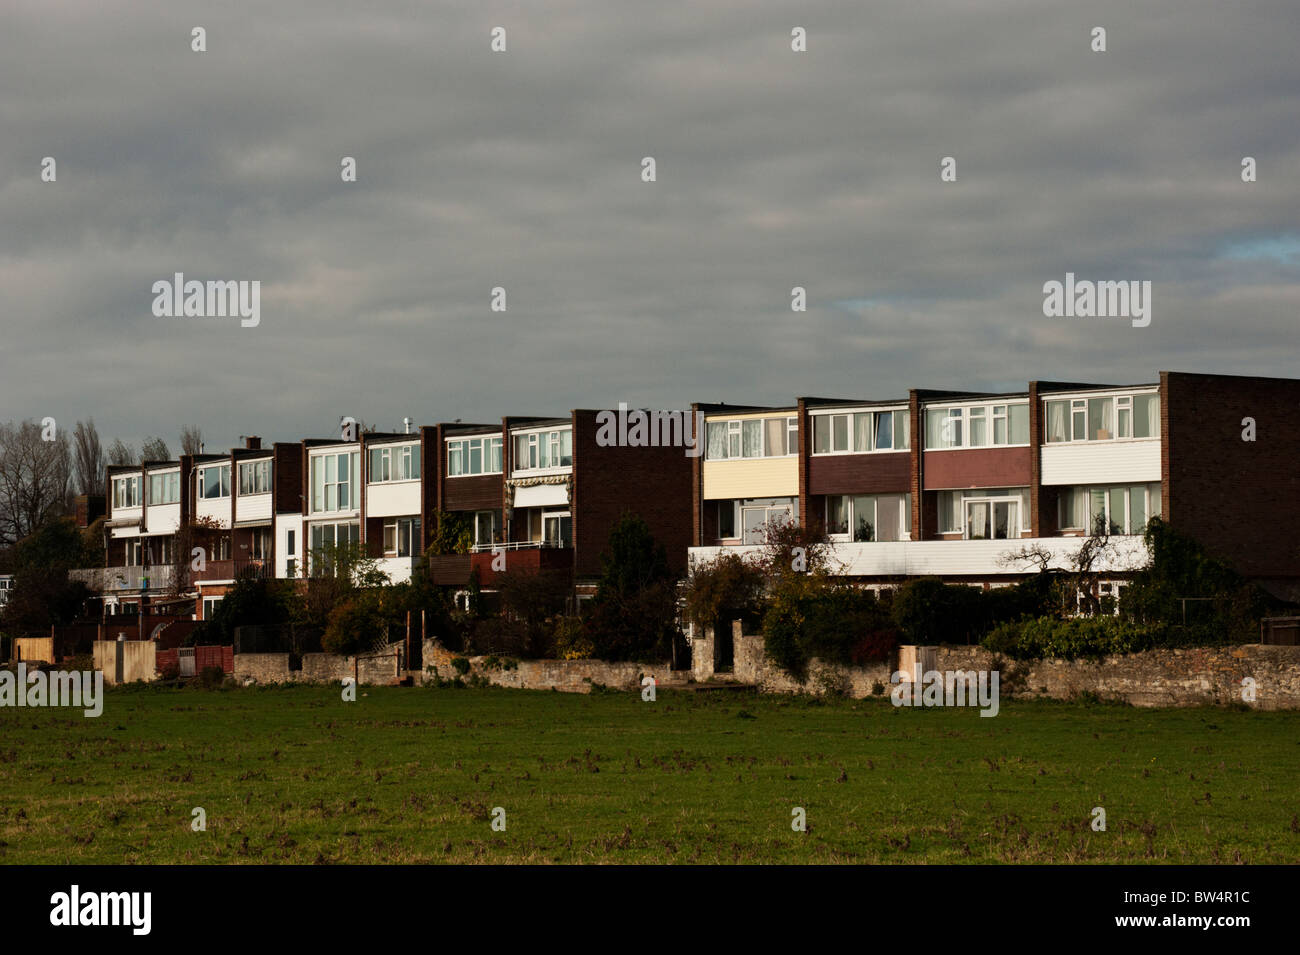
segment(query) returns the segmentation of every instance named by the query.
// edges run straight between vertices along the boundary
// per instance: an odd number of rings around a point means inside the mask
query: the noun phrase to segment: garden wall
[[[512,670],[496,667],[490,669],[484,666],[489,657],[479,656],[467,657],[471,668],[464,676],[452,666],[451,662],[457,655],[431,641],[426,641],[423,648],[427,680],[434,675],[443,680],[480,676],[492,685],[520,689],[548,690],[553,689],[561,692],[590,693],[595,685],[621,690],[640,690],[643,675],[654,677],[659,688],[685,686],[689,681],[690,673],[686,671],[673,671],[666,666],[635,663],[613,663],[595,660],[517,660]]]

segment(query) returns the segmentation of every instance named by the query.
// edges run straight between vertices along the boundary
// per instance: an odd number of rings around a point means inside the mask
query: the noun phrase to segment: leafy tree
[[[466,554],[471,551],[473,543],[473,532],[468,519],[463,514],[457,513],[438,512],[435,516],[435,530],[429,547],[425,553],[429,555]]]
[[[51,624],[67,624],[81,615],[86,603],[93,595],[83,582],[68,580],[69,569],[91,566],[102,561],[102,552],[94,541],[87,540],[72,518],[58,518],[43,525],[18,543],[14,556],[14,582],[8,602],[0,611],[0,621],[5,629],[16,631],[47,631]]]
[[[215,607],[203,627],[203,642],[225,645],[234,644],[235,628],[243,626],[278,626],[288,624],[294,616],[297,595],[291,582],[248,575],[238,580]]]
[[[750,628],[761,616],[764,604],[767,581],[761,567],[732,552],[723,552],[715,560],[692,567],[683,589],[684,617],[699,627],[716,627],[736,618],[748,622]]]
[[[656,542],[644,520],[632,514],[625,514],[611,530],[608,554],[602,555],[603,573],[586,622],[588,636],[596,657],[608,660],[666,660],[673,656],[675,644],[681,640],[677,620],[676,583],[669,569],[664,546]]]

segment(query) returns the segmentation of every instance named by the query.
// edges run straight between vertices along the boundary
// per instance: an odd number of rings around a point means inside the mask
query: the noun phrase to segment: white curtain
[[[1049,419],[1049,441],[1063,441],[1067,439],[1066,428],[1066,414],[1067,406],[1066,402],[1055,402],[1048,403]]]

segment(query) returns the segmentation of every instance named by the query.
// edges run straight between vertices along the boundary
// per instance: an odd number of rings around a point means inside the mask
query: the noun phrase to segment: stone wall
[[[1099,661],[1048,660],[1023,663],[1008,660],[996,661],[994,655],[981,647],[901,647],[896,660],[869,667],[845,667],[811,661],[807,680],[800,684],[766,659],[762,636],[735,633],[737,680],[758,686],[762,692],[826,694],[838,692],[856,699],[870,696],[879,687],[888,693],[894,667],[910,672],[918,659],[923,670],[957,671],[1000,669],[1000,693],[1006,696],[1039,697],[1068,700],[1086,693],[1139,706],[1188,706],[1242,702],[1243,678],[1255,679],[1255,707],[1262,709],[1300,709],[1300,647],[1256,644],[1215,648],[1165,649],[1108,657]]]
[[[234,656],[234,677],[239,683],[255,682],[264,684],[294,682],[300,676],[300,671],[289,671],[289,653],[241,653]]]
[[[471,669],[463,675],[450,663],[457,655],[431,641],[426,641],[424,647],[425,679],[430,680],[434,675],[443,680],[460,679],[468,680],[475,676],[483,677],[490,685],[521,689],[547,690],[554,689],[561,692],[590,693],[596,685],[621,690],[640,690],[643,676],[654,677],[658,688],[681,687],[689,683],[690,673],[686,671],[672,671],[668,667],[634,663],[612,663],[594,660],[514,660],[512,669],[486,666],[487,656],[467,657]]]
[[[1001,664],[1003,693],[1009,680],[1022,695],[1069,699],[1086,692],[1140,706],[1185,706],[1242,702],[1243,678],[1255,679],[1255,707],[1262,709],[1300,709],[1300,647],[1251,644],[1216,648],[1161,649],[1091,661],[1047,660],[1021,664],[1006,660]],[[991,653],[979,647],[940,647],[936,668],[942,670],[990,669],[994,661]]]

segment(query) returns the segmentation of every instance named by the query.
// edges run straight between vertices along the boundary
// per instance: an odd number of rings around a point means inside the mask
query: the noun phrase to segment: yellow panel
[[[745,498],[798,497],[798,457],[782,457],[713,461],[706,461],[703,466],[703,498],[710,500]]]

